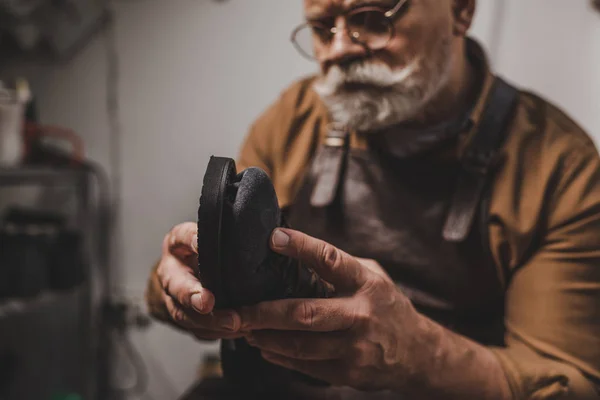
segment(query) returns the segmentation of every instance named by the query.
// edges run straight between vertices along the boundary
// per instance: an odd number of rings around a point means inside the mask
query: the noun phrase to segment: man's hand
[[[162,298],[170,316],[175,323],[194,334],[198,338],[204,340],[212,340],[224,338],[235,338],[243,336],[239,331],[241,322],[238,314],[232,310],[213,311],[215,301],[214,296],[209,290],[205,289],[195,275],[193,267],[197,262],[197,228],[195,223],[184,223],[174,227],[164,238],[162,248],[162,256],[156,271]]]
[[[412,378],[411,373],[413,358],[410,354],[418,338],[410,332],[422,326],[422,318],[377,263],[371,260],[359,260],[324,242],[292,230],[278,229],[273,233],[271,246],[276,252],[299,259],[309,265],[325,280],[334,285],[338,297],[331,299],[289,299],[263,303],[240,310],[243,330],[253,331],[247,337],[250,344],[259,348],[264,358],[271,362],[338,385],[370,390],[400,388],[406,379]]]

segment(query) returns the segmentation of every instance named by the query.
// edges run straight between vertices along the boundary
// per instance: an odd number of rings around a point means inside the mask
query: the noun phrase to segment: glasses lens
[[[392,26],[388,18],[386,18],[384,13],[376,10],[369,10],[367,11],[360,11],[348,16],[347,22],[349,31],[353,39],[365,45],[371,49],[376,50],[385,47],[391,38],[392,30]]]
[[[328,43],[331,35],[330,31],[325,28],[318,25],[314,25],[306,24],[295,31],[293,39],[294,43],[299,51],[305,56],[311,59],[315,59],[316,52],[322,47]]]

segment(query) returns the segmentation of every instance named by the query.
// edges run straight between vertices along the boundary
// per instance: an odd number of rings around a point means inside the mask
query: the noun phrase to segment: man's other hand
[[[364,390],[380,390],[402,388],[408,379],[415,379],[411,371],[420,360],[413,353],[421,346],[423,321],[406,296],[401,293],[376,261],[355,258],[327,243],[289,229],[277,229],[272,236],[271,246],[276,252],[299,259],[311,267],[325,280],[336,288],[336,297],[329,299],[288,299],[262,303],[241,309],[242,330],[252,332],[247,335],[248,342],[259,349],[266,360],[340,386],[348,386]]]
[[[197,225],[190,222],[175,226],[164,238],[162,248],[162,256],[156,271],[157,277],[162,291],[161,296],[172,320],[178,325],[194,334],[198,338],[202,340],[214,340],[224,338],[230,339],[244,336],[239,332],[241,323],[239,314],[231,310],[213,310],[215,302],[214,296],[210,291],[203,287],[196,275],[194,269],[198,259],[197,242]]]

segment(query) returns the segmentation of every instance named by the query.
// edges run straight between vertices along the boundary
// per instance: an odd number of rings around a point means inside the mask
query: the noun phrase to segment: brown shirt
[[[506,347],[492,349],[502,364],[516,399],[554,399],[562,393],[570,393],[566,398],[581,399],[599,398],[600,378],[600,158],[592,140],[581,128],[560,110],[534,94],[522,90],[516,114],[501,152],[501,162],[495,176],[490,207],[489,232],[491,251],[506,292]],[[282,207],[291,206],[301,184],[304,173],[327,131],[328,117],[326,109],[311,87],[312,77],[292,84],[252,125],[238,159],[238,171],[254,165],[262,168],[271,176]],[[493,80],[492,72],[486,71],[484,86],[471,115],[474,125],[461,135],[459,149],[449,149],[458,157],[477,127]],[[148,303],[156,316],[165,315],[160,300],[152,295],[158,291],[154,276],[149,285]],[[358,135],[352,135],[351,146],[365,148],[367,142]]]

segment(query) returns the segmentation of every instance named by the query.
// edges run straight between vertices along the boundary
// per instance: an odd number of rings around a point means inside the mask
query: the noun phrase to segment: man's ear
[[[472,23],[476,8],[476,0],[452,0],[452,9],[454,20],[454,34],[461,36],[466,36],[467,32],[469,29]]]

